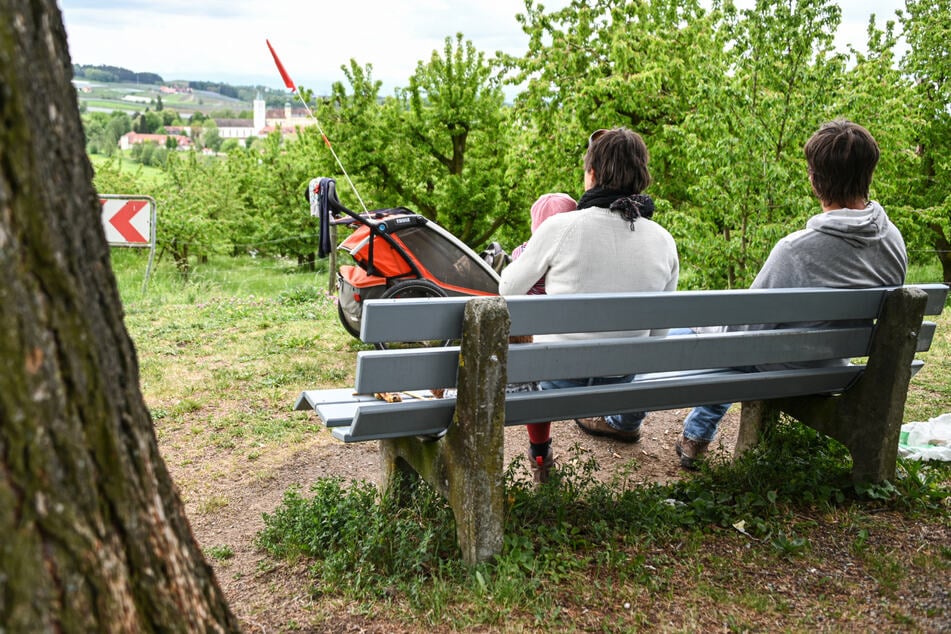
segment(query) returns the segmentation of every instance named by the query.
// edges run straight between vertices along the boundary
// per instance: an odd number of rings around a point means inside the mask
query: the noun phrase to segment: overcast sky
[[[362,65],[373,64],[373,78],[383,80],[385,95],[395,86],[406,86],[419,60],[428,60],[434,49],[442,50],[444,39],[459,32],[489,57],[498,50],[517,54],[525,51],[527,40],[514,16],[524,10],[524,0],[345,0],[337,2],[282,0],[60,0],[73,64],[120,66],[136,72],[154,72],[167,80],[181,79],[219,81],[236,85],[265,85],[280,89],[282,82],[264,42],[269,39],[295,83],[325,94],[332,82],[345,79],[339,67],[353,58]],[[904,0],[840,0],[844,19],[837,38],[841,47],[847,42],[863,49],[869,14],[875,13],[880,24],[893,17]],[[565,6],[569,0],[542,0],[547,10]],[[737,6],[751,6],[754,0],[737,0]]]

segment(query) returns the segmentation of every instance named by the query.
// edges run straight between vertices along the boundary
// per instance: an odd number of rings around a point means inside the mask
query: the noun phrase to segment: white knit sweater
[[[679,272],[679,262],[675,243],[668,231],[650,219],[638,218],[634,224],[635,231],[631,231],[630,224],[617,213],[604,208],[592,207],[551,217],[533,234],[521,256],[502,272],[499,290],[502,295],[524,294],[540,278],[544,276],[547,294],[598,293],[648,291],[676,291]],[[647,335],[646,330],[621,333],[583,333],[535,337],[537,341],[588,338],[602,338],[626,335],[640,336]],[[650,334],[662,334],[666,331],[656,331]]]

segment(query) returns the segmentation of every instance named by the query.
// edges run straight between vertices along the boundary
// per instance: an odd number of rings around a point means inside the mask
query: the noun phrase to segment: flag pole
[[[270,42],[266,40],[267,45],[273,58],[286,87],[294,92],[300,100],[311,119],[315,122],[317,128],[322,138],[345,177],[351,189],[352,189],[364,211],[368,211],[367,207],[339,158],[333,148],[331,143],[322,128],[317,117],[313,113],[281,62]]]

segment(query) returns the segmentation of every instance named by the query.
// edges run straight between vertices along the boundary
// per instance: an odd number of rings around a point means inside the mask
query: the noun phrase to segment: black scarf
[[[653,201],[650,196],[643,194],[637,194],[629,195],[619,190],[607,189],[600,186],[594,186],[585,192],[578,201],[577,208],[582,209],[590,207],[602,207],[618,213],[629,222],[631,231],[635,231],[635,221],[640,217],[650,219],[654,213],[655,207]]]

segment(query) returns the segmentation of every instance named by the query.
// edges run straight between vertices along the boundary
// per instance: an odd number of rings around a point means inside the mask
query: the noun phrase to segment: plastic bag
[[[927,461],[928,460],[951,461],[951,412],[940,415],[925,422],[913,422],[902,425],[899,440],[899,455],[908,459]]]

